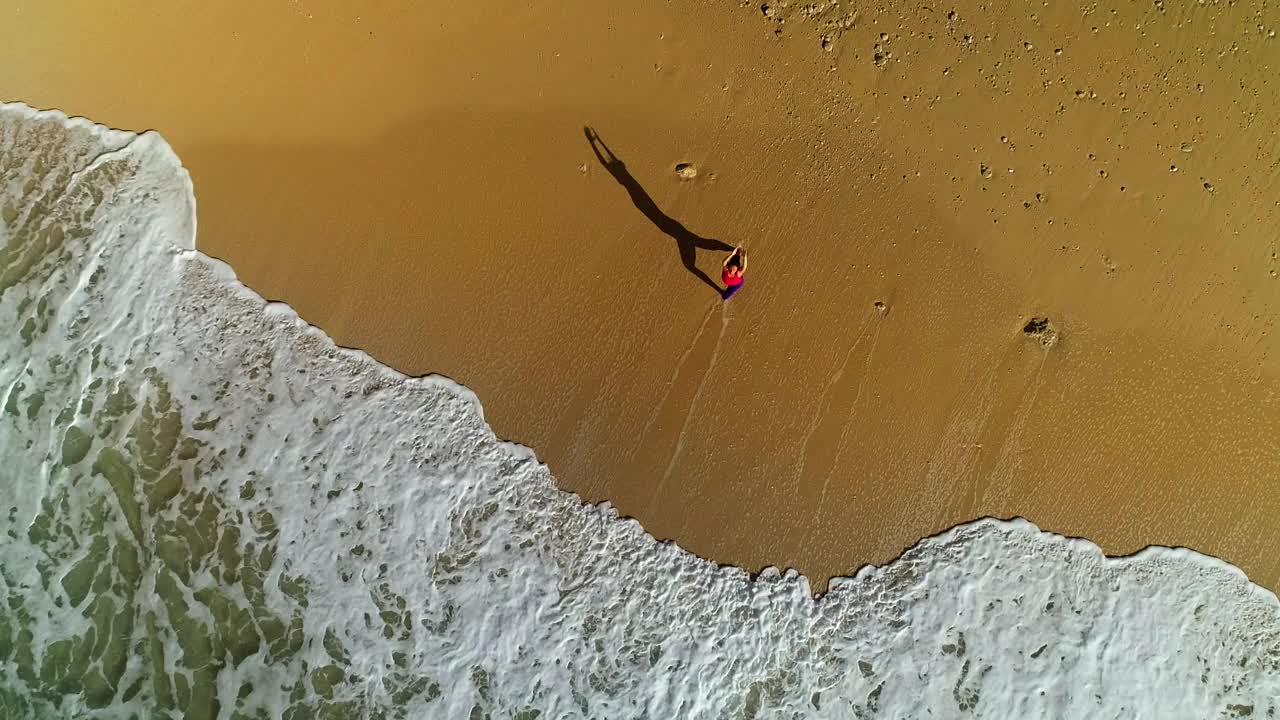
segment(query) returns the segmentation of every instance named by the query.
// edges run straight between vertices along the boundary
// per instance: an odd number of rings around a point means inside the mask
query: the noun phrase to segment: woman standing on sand
[[[726,286],[722,293],[722,299],[727,300],[741,288],[747,260],[744,249],[739,245],[724,261],[724,269],[722,273],[722,279]]]

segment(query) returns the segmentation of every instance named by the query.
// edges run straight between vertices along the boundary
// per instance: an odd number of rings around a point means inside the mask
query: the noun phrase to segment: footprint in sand
[[[1026,336],[1038,340],[1045,350],[1052,348],[1056,343],[1058,339],[1058,330],[1044,317],[1033,317],[1023,326],[1023,332]]]

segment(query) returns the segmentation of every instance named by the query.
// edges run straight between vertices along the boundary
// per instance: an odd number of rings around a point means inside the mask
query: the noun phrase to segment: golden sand
[[[410,374],[445,373],[477,391],[496,433],[533,447],[565,488],[639,518],[650,532],[724,564],[795,566],[817,581],[891,559],[921,537],[981,516],[1024,516],[1048,531],[1087,537],[1115,555],[1153,544],[1186,546],[1234,562],[1264,587],[1280,587],[1280,427],[1275,326],[1280,175],[1276,114],[1280,12],[1258,3],[1088,5],[966,2],[932,8],[904,2],[857,10],[833,3],[706,6],[685,0],[637,8],[571,1],[358,9],[336,2],[173,4],[66,2],[12,11],[0,26],[0,98],[65,110],[119,127],[160,129],[193,173],[199,205],[199,244],[266,297],[286,301],[334,337]],[[753,258],[744,290],[727,305],[682,262],[691,247],[696,268],[718,280],[718,242],[747,245]],[[591,125],[626,167],[602,165],[583,132]],[[1023,332],[1033,317],[1049,319],[1046,333]],[[696,178],[679,178],[676,163],[693,163]]]

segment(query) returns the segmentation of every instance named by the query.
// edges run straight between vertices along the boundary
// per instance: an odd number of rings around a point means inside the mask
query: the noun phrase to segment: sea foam
[[[1043,533],[1028,522],[977,521],[922,541],[886,568],[865,568],[816,600],[798,574],[719,567],[649,536],[638,523],[559,491],[531,451],[495,438],[473,393],[441,377],[407,378],[356,351],[341,349],[281,304],[269,304],[237,282],[229,267],[195,252],[195,202],[188,176],[160,136],[119,132],[21,105],[0,105],[0,525],[5,532],[0,575],[0,705],[5,717],[340,718],[1160,718],[1275,717],[1280,706],[1280,603],[1232,566],[1188,550],[1157,548],[1109,560],[1090,542]]]

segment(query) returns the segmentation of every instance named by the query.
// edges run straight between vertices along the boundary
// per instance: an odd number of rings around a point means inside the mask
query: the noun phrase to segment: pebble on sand
[[[698,172],[695,166],[691,163],[678,163],[675,167],[675,172],[682,180],[691,180],[697,176]]]

